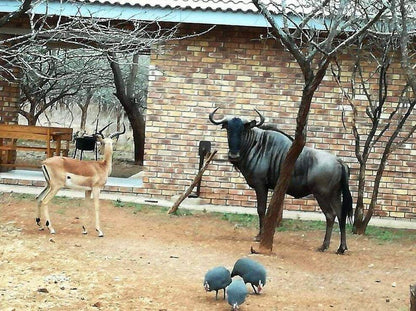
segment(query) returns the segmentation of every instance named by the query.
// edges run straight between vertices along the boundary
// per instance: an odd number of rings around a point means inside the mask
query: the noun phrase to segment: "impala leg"
[[[53,227],[52,226],[49,214],[48,205],[49,201],[54,197],[59,190],[61,188],[54,188],[50,187],[48,192],[44,195],[43,199],[40,199],[40,207],[38,208],[43,208],[43,213],[45,217],[45,224],[51,234],[55,234],[55,231]]]
[[[99,199],[100,189],[98,188],[94,188],[93,191],[93,196],[95,212],[96,226],[96,231],[98,232],[98,236],[101,237],[105,236],[104,235],[102,231],[101,232],[100,223],[99,204]]]
[[[88,215],[89,207],[91,204],[91,197],[92,191],[90,190],[86,190],[85,193],[84,212],[84,216],[82,222],[83,223],[82,228],[82,234],[88,234],[88,232],[85,225],[86,219],[89,219]]]
[[[39,230],[44,230],[44,229],[41,224],[40,219],[41,221],[41,207],[42,201],[47,194],[50,190],[50,187],[49,182],[44,189],[42,191],[36,198],[37,202],[37,211],[36,222],[39,227]]]

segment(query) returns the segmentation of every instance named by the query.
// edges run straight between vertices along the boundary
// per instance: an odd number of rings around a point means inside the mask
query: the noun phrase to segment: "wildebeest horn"
[[[122,132],[118,132],[114,133],[109,136],[111,138],[117,137],[117,138],[122,134],[124,134],[126,130],[125,125],[123,122],[123,130]]]
[[[259,115],[260,119],[259,123],[255,123],[257,124],[254,126],[259,127],[265,122],[265,119],[263,115],[255,108],[254,109],[258,115]]]
[[[223,119],[219,120],[214,120],[214,116],[215,112],[220,108],[218,107],[214,109],[214,111],[209,114],[209,119],[212,123],[216,125],[220,125],[226,122],[226,118],[224,117]]]
[[[111,121],[110,123],[97,132],[95,135],[99,134],[103,139],[104,137],[104,136],[102,132],[109,127],[112,123]]]

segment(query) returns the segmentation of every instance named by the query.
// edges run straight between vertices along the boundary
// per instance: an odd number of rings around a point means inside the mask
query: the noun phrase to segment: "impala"
[[[104,236],[100,226],[99,213],[99,197],[101,189],[103,188],[112,169],[113,138],[125,133],[125,127],[123,123],[123,131],[111,134],[106,139],[102,133],[96,137],[101,146],[100,150],[103,155],[103,160],[97,161],[84,161],[67,157],[55,156],[44,160],[42,164],[42,169],[47,185],[37,197],[37,213],[36,222],[42,231],[43,228],[40,222],[42,208],[46,220],[45,224],[51,234],[56,234],[52,225],[48,209],[48,204],[61,188],[71,188],[85,191],[85,200],[89,203],[91,200],[91,193],[93,198],[95,210],[95,225],[99,238]],[[87,234],[86,226],[83,226],[83,234]]]

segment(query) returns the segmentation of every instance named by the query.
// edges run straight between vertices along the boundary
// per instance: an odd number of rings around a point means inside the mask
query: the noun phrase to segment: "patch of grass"
[[[143,211],[145,205],[137,203],[128,202],[124,202],[118,199],[115,201],[113,201],[113,205],[118,208],[124,208],[131,209],[133,214],[136,214]]]
[[[381,243],[392,243],[404,241],[416,242],[416,230],[404,229],[397,229],[368,226],[366,232],[365,236]],[[312,231],[317,230],[324,231],[326,226],[325,221],[308,221],[297,219],[284,219],[281,226],[276,229],[277,232],[298,231]],[[250,214],[218,213],[209,213],[205,210],[201,212],[210,216],[218,218],[240,226],[258,228],[258,216]],[[169,208],[155,205],[150,205],[128,202],[124,202],[117,200],[113,202],[114,207],[130,209],[133,214],[144,213],[157,212],[166,214]],[[83,199],[77,199],[65,197],[54,197],[53,204],[64,206],[82,205]],[[27,194],[12,193],[7,196],[17,201],[31,201],[35,200],[35,195]],[[180,216],[193,216],[198,213],[184,209],[178,209],[175,215]],[[65,214],[65,209],[60,207],[56,212],[60,214]],[[352,226],[347,224],[347,233],[351,234],[352,230]],[[339,232],[338,224],[334,224],[334,232]],[[5,194],[3,192],[3,200]]]
[[[256,227],[258,224],[258,218],[256,215],[246,214],[225,213],[209,213],[213,216],[229,222],[243,227]]]
[[[193,216],[194,214],[191,210],[183,209],[179,209],[174,213],[173,213],[174,215],[179,216]],[[167,211],[170,209],[166,208],[164,212],[167,213]]]
[[[321,230],[325,230],[326,226],[325,222],[321,221],[308,221],[297,219],[284,219],[282,222],[280,227],[277,227],[276,231],[278,232],[297,231],[310,231]]]
[[[381,243],[395,242],[404,241],[416,241],[416,230],[404,229],[400,229],[386,228],[380,227],[368,226],[366,230],[366,234],[365,235],[369,237],[377,240]]]
[[[64,215],[66,210],[62,208],[61,208],[57,210],[56,209],[56,213],[62,215]]]
[[[124,208],[132,210],[133,214],[142,213],[156,212],[163,213],[167,213],[168,209],[167,207],[160,207],[162,206],[144,204],[131,202],[124,202],[118,199],[116,201],[112,201],[114,206],[118,208]],[[191,214],[193,213],[189,212],[181,211],[176,214],[179,216],[193,215]]]
[[[16,193],[12,193],[11,192],[10,197],[14,197],[13,198],[20,201],[21,200],[34,200],[36,196],[32,194]]]

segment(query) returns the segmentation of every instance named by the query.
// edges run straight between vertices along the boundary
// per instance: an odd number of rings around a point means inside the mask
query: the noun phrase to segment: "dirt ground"
[[[215,301],[215,293],[205,293],[202,283],[205,272],[214,266],[223,265],[230,269],[239,257],[249,256],[262,263],[267,269],[267,283],[261,295],[249,295],[239,310],[408,310],[409,300],[409,285],[416,280],[416,246],[409,242],[397,243],[386,242],[381,244],[376,240],[361,236],[348,235],[349,252],[342,256],[335,254],[339,241],[335,232],[329,252],[321,253],[316,251],[323,238],[323,231],[304,231],[280,232],[275,235],[274,256],[249,255],[250,247],[255,244],[252,239],[256,232],[255,228],[237,226],[206,213],[195,213],[185,216],[169,216],[159,210],[147,209],[138,212],[126,207],[114,207],[113,202],[103,201],[101,211],[104,238],[98,238],[92,228],[94,220],[92,212],[85,216],[80,201],[55,198],[50,208],[56,234],[52,236],[46,231],[38,231],[35,221],[35,203],[33,199],[13,198],[4,192],[0,197],[0,310],[220,310],[231,310],[227,302],[221,299]],[[86,219],[91,234],[82,236],[80,218]]]

